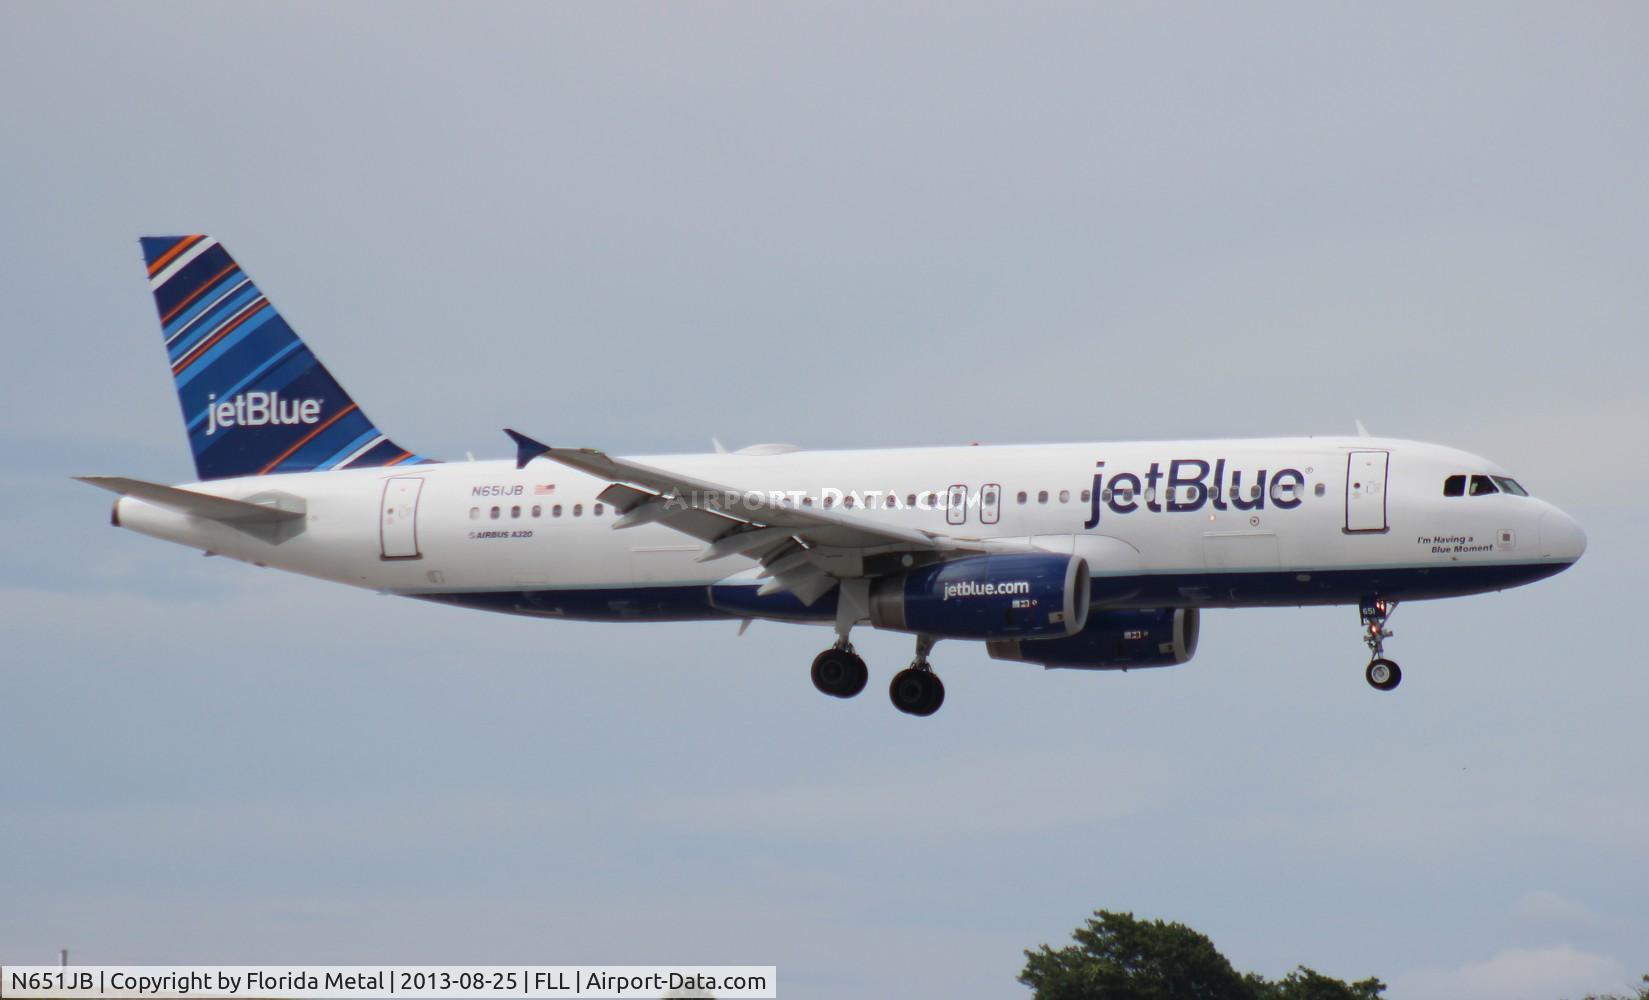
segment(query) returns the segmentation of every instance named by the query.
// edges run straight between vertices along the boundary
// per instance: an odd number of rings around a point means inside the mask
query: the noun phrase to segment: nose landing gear
[[[1389,691],[1397,687],[1401,680],[1401,670],[1395,662],[1385,658],[1378,658],[1371,661],[1365,672],[1365,676],[1369,684],[1378,690]]]
[[[1371,653],[1371,661],[1365,671],[1366,680],[1374,688],[1381,691],[1391,691],[1400,684],[1402,675],[1398,664],[1384,657],[1383,641],[1395,635],[1385,627],[1397,606],[1397,602],[1376,598],[1362,600],[1359,608],[1360,618],[1364,628],[1364,641]]]

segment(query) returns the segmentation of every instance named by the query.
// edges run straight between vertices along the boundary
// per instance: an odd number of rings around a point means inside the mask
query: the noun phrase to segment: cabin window
[[[1459,497],[1465,494],[1466,475],[1453,475],[1446,478],[1443,487],[1443,496],[1448,497]]]
[[[1476,496],[1493,494],[1499,491],[1488,475],[1473,475],[1470,480],[1469,489],[1469,495]]]
[[[539,505],[534,505],[531,510],[531,516],[536,519],[541,517],[542,513],[542,507]]]
[[[583,510],[583,504],[574,504],[572,510],[572,515],[576,517],[582,516]]]
[[[521,507],[518,505],[511,507],[511,518],[519,518],[521,515]]]
[[[1324,497],[1326,494],[1326,485],[1320,482],[1315,485],[1314,490],[1315,496],[1320,497]]]
[[[1049,499],[1049,494],[1046,490],[1038,492],[1038,503],[1043,504],[1047,503]]]
[[[913,493],[908,495],[906,499],[906,508],[914,508],[916,504],[916,494]]]
[[[1089,503],[1091,500],[1091,491],[1086,489],[1080,492],[1080,502],[1085,503]]]
[[[1017,493],[1017,504],[1024,505],[1027,501],[1028,497],[1026,491],[1021,491]]]
[[[1249,487],[1249,495],[1250,499],[1257,499],[1260,495],[1260,488],[1257,483]]]
[[[804,496],[802,500],[803,507],[812,507],[814,503],[812,496]]]
[[[1113,491],[1109,488],[1105,488],[1101,494],[1102,500],[1108,504],[1113,498]]]
[[[1156,489],[1153,485],[1146,488],[1143,494],[1144,499],[1147,505],[1154,503],[1156,499]]]
[[[1061,490],[1058,495],[1059,503],[1069,503],[1070,494],[1070,490]]]
[[[1229,490],[1229,496],[1231,500],[1236,500],[1240,499],[1241,495],[1240,487],[1236,485],[1232,485]]]
[[[596,503],[593,507],[593,514],[596,516],[603,516],[605,508],[602,503]]]
[[[498,519],[501,514],[501,508],[497,506],[490,507],[490,519]]]
[[[822,507],[829,510],[834,504],[834,498],[827,496],[823,498]]]
[[[1525,489],[1518,483],[1509,477],[1495,476],[1491,478],[1500,488],[1504,492],[1510,495],[1524,497],[1529,495]]]
[[[855,505],[855,498],[851,495],[844,498],[843,503],[844,509],[852,509]]]
[[[470,519],[474,520],[479,518],[480,514],[480,507],[471,507],[469,513]]]
[[[551,511],[552,517],[560,518],[563,512],[562,505],[557,504],[552,506]]]
[[[896,495],[890,493],[887,497],[884,506],[888,509],[894,509],[897,505],[898,499]]]

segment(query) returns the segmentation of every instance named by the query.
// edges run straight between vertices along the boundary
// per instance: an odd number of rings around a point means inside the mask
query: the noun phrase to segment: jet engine
[[[1103,670],[1169,666],[1187,663],[1196,652],[1201,617],[1197,608],[1174,609],[1097,611],[1088,615],[1084,629],[1067,637],[1040,639],[1003,639],[987,642],[987,651],[992,658],[1036,663],[1046,667]]]
[[[1090,596],[1089,573],[1085,560],[1076,556],[1047,553],[1019,553],[967,557],[922,567],[877,580],[870,590],[870,621],[877,627],[925,634],[938,638],[997,639],[1071,636],[1084,628]]]

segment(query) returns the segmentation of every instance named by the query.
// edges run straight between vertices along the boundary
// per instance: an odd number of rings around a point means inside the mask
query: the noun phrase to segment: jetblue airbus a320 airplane
[[[140,240],[199,480],[174,487],[122,477],[84,477],[117,494],[113,524],[211,553],[398,595],[529,616],[609,621],[762,620],[831,624],[836,641],[813,661],[812,682],[825,694],[848,699],[865,688],[869,672],[848,639],[857,624],[914,634],[915,661],[892,677],[889,696],[900,711],[924,717],[939,709],[945,692],[927,657],[937,639],[981,640],[993,659],[1098,671],[1184,664],[1197,650],[1200,608],[1355,604],[1371,654],[1365,678],[1380,691],[1396,688],[1401,672],[1382,650],[1397,602],[1476,594],[1533,582],[1560,572],[1582,556],[1586,538],[1576,522],[1484,458],[1438,445],[1369,437],[1141,442],[820,452],[763,444],[732,453],[619,458],[591,448],[552,447],[512,430],[516,460],[441,463],[399,446],[371,423],[216,239],[196,234]]]

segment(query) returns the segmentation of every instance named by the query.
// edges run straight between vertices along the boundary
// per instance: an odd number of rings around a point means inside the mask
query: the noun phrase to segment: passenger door
[[[381,559],[415,559],[420,557],[416,531],[416,515],[423,479],[415,477],[396,477],[386,481],[382,499],[380,528],[381,540]]]
[[[1346,487],[1346,510],[1345,531],[1350,532],[1383,532],[1387,530],[1386,492],[1388,472],[1389,453],[1384,451],[1354,451],[1349,454]]]

